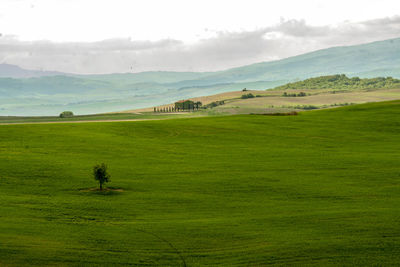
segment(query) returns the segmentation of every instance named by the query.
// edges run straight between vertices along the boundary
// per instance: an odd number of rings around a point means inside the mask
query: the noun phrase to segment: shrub
[[[241,96],[241,99],[254,98],[255,96],[253,94],[249,93],[250,94],[245,94]]]
[[[313,105],[303,105],[302,109],[303,109],[307,110],[318,109],[318,107]]]
[[[73,117],[74,115],[72,111],[65,111],[61,113],[60,113],[59,117],[62,118]]]
[[[208,104],[203,107],[205,108],[211,108],[221,105],[225,104],[224,103],[223,99],[222,101],[215,101]]]
[[[302,97],[306,96],[306,93],[305,92],[301,92],[296,96]]]
[[[295,93],[288,94],[287,92],[284,92],[282,96],[285,97],[303,97],[307,95],[305,92],[301,92],[297,94]]]

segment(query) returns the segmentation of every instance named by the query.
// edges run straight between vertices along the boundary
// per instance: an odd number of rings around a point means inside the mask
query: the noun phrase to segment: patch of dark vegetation
[[[345,102],[346,103],[341,103],[325,104],[320,106],[312,105],[283,105],[278,107],[282,108],[302,110],[311,110],[323,108],[336,107],[344,106],[355,105],[355,103],[351,103]],[[273,108],[274,106],[272,105],[269,107]]]
[[[280,106],[281,108],[294,109],[311,110],[315,109],[319,109],[319,107],[314,105],[294,105],[296,106],[290,105],[284,105]],[[273,107],[272,105],[271,107]]]
[[[225,103],[225,101],[223,100],[221,101],[215,101],[208,104],[203,107],[206,108],[211,108],[216,107],[222,105],[226,104]]]
[[[302,92],[298,93],[299,94],[294,93],[290,93],[284,92],[282,96],[287,97],[302,97],[306,96],[306,93]]]
[[[355,105],[355,103],[351,103],[345,102],[347,103],[336,103],[328,105],[324,105],[320,106],[323,108],[332,107],[347,106],[350,105]]]
[[[250,115],[260,115],[277,116],[289,116],[298,115],[298,112],[294,111],[290,111],[292,112],[286,112],[270,113],[250,113]]]
[[[296,109],[300,109],[307,110],[318,109],[318,106],[312,105],[297,105],[293,107]]]
[[[60,113],[59,117],[62,118],[66,118],[73,117],[74,115],[72,111],[65,111],[61,113]]]
[[[255,96],[253,94],[249,93],[250,94],[245,94],[241,96],[241,100],[242,99],[254,98]]]
[[[111,187],[106,187],[101,190],[99,188],[95,187],[91,188],[83,188],[79,189],[79,192],[88,194],[103,195],[107,195],[109,196],[114,195],[118,195],[124,192],[125,190],[121,188]]]
[[[83,188],[79,189],[79,191],[84,192],[101,192],[99,191],[108,192],[112,191],[117,192],[124,192],[125,190],[121,188],[111,187],[107,187],[100,190],[99,188],[95,187],[91,188]]]
[[[338,75],[322,76],[308,79],[301,81],[286,84],[286,85],[279,86],[273,89],[285,90],[288,89],[342,89],[380,89],[384,88],[387,89],[400,88],[400,80],[390,77],[364,78],[354,77],[350,78],[343,74],[336,74]],[[295,96],[293,95],[285,95],[288,96]]]

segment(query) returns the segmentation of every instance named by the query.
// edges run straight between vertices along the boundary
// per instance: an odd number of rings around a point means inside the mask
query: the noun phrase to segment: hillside
[[[312,78],[301,81],[290,83],[274,88],[275,90],[298,89],[308,90],[309,89],[338,89],[342,90],[373,89],[387,89],[400,88],[400,80],[389,77],[367,78],[361,79],[357,77],[348,78],[345,74],[340,75],[338,74],[336,75],[324,76]]]
[[[24,69],[17,66],[16,65],[6,64],[2,63],[4,64],[0,64],[0,77],[13,78],[26,78],[37,77],[48,76],[63,75],[67,75],[67,74],[59,72],[54,71],[50,71],[30,70]]]
[[[154,72],[96,75],[84,75],[50,76],[22,79],[0,78],[0,115],[55,115],[64,110],[72,110],[77,114],[83,114],[115,111],[141,108],[170,103],[180,99],[210,95],[243,89],[258,90],[272,88],[286,83],[317,76],[342,73],[352,77],[356,76],[363,77],[391,76],[395,78],[400,78],[400,39],[388,40],[361,45],[345,47],[335,47],[285,59],[271,62],[266,62],[245,66],[224,71],[199,73],[189,72]]]
[[[215,107],[211,107],[189,114],[182,114],[178,116],[196,116],[263,113],[287,112],[297,110],[325,108],[362,103],[395,100],[400,99],[400,80],[392,78],[368,78],[348,77],[343,74],[324,76],[312,78],[279,86],[269,90],[249,90],[245,92],[241,90],[231,91],[224,93],[192,97],[187,99],[202,102],[203,106],[222,101],[223,105],[219,104]],[[75,77],[55,76],[44,78],[48,81],[45,83],[39,78],[21,80],[9,79],[7,85],[26,98],[35,99],[36,95],[32,95],[24,82],[28,82],[32,87],[36,86],[37,92],[41,92],[43,84],[53,88],[52,95],[46,97],[50,107],[57,107],[56,99],[59,91],[66,91],[75,92],[81,96],[77,98],[70,98],[70,101],[77,101],[82,106],[90,106],[90,99],[97,99],[96,104],[103,113],[109,113],[101,106],[112,103],[117,107],[122,101],[114,100],[112,94],[108,89],[110,82],[95,80],[83,80]],[[132,109],[117,112],[127,115],[105,114],[101,114],[85,116],[76,116],[70,120],[76,121],[87,120],[143,119],[177,116],[177,114],[163,113],[153,113],[152,98],[145,95],[141,95],[133,97],[129,95],[128,85],[122,86],[118,92],[121,97],[126,96],[125,102],[128,109],[132,102],[141,100],[140,104],[146,108]],[[55,116],[34,117],[30,116],[17,117],[13,116],[0,116],[0,122],[45,121],[63,121],[67,119],[60,119],[56,113]],[[174,99],[172,96],[168,104],[158,106],[158,108],[167,108],[173,106]],[[86,90],[72,90],[67,86],[73,82],[77,88],[86,88]],[[164,97],[172,92],[160,85],[159,89],[165,91]],[[137,92],[145,93],[146,84],[142,83],[142,90],[137,87]],[[254,97],[242,99],[242,96],[250,93]],[[69,96],[61,95],[61,100],[66,100]],[[1,99],[5,105],[11,104],[5,99]],[[21,106],[18,111],[25,112],[25,107]],[[228,85],[221,87],[227,89],[233,89]],[[109,97],[110,101],[104,101],[103,97]],[[190,88],[185,92],[192,92]],[[65,105],[63,109],[69,109]],[[167,101],[168,97],[162,100]]]
[[[258,90],[236,91],[206,96],[190,98],[190,100],[202,102],[204,106],[214,102],[222,102],[225,104],[203,110],[202,112],[210,115],[225,114],[273,113],[280,112],[286,112],[296,110],[327,108],[370,102],[374,102],[394,100],[400,99],[400,80],[389,77],[365,78],[354,77],[350,78],[343,74],[315,77],[301,81],[290,83],[267,90]],[[125,113],[132,112],[152,112],[153,108],[133,110],[124,111]],[[250,93],[252,97],[246,98],[242,97]],[[171,106],[171,104],[160,106],[165,107]]]
[[[202,79],[215,82],[222,82],[233,81],[238,82],[261,81],[274,81],[278,80],[287,81],[292,81],[296,79],[305,79],[311,77],[341,73],[351,76],[367,77],[388,76],[392,76],[396,78],[400,78],[400,38],[352,46],[334,47],[276,61],[260,63],[219,72]]]
[[[161,121],[31,125],[0,125],[0,175],[1,179],[0,232],[0,266],[94,266],[99,265],[186,266],[260,266],[267,265],[300,266],[312,264],[316,266],[398,266],[400,261],[398,246],[400,242],[399,215],[400,101],[394,101],[299,113],[297,116],[273,116],[247,115]],[[110,191],[100,192],[92,190],[97,185],[91,176],[93,166],[103,161],[108,165],[111,176]]]

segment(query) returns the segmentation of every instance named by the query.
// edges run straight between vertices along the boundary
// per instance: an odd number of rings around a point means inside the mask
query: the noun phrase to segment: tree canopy
[[[107,171],[107,167],[103,162],[102,164],[96,165],[93,167],[93,171],[94,179],[98,181],[99,183],[100,190],[102,190],[103,184],[109,182],[110,182],[110,176],[108,172]]]
[[[336,74],[338,75],[322,76],[308,79],[301,81],[290,83],[274,88],[275,89],[285,90],[286,89],[379,89],[384,88],[389,89],[396,88],[400,88],[400,80],[390,77],[364,78],[354,77],[350,78],[343,74]]]
[[[75,116],[74,115],[72,111],[65,111],[61,113],[60,113],[59,117],[62,118],[71,117]]]

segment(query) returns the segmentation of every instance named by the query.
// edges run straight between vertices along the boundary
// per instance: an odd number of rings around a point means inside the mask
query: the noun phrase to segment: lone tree
[[[59,117],[62,118],[73,117],[74,115],[72,111],[65,111],[61,113],[60,113]]]
[[[94,166],[93,171],[94,179],[98,181],[100,190],[102,190],[103,184],[109,182],[110,182],[110,176],[107,171],[107,167],[103,162],[102,164],[96,165]]]

